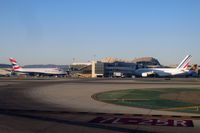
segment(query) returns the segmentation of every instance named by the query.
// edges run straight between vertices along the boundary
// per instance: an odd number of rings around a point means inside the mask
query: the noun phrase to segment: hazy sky
[[[188,54],[192,54],[192,63],[200,64],[200,60],[199,56],[200,50],[200,0],[0,0],[0,63],[9,63],[8,58],[13,56],[21,65],[34,64],[70,64],[74,58],[76,62],[86,62],[95,58],[99,60],[105,57],[116,57],[127,60],[130,60],[141,57],[154,57],[158,59],[160,63],[165,65],[170,64],[178,64]]]

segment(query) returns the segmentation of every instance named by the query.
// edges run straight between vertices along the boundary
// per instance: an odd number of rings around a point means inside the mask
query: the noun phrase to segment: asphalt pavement
[[[191,80],[184,79],[167,81],[169,80],[152,80],[116,79],[67,79],[33,80],[17,80],[1,79],[0,82],[0,130],[5,133],[18,132],[44,132],[101,132],[178,132],[198,132],[200,127],[199,124],[199,119],[183,119],[179,117],[168,117],[171,116],[200,116],[199,114],[183,113],[138,108],[115,105],[94,100],[91,96],[96,93],[115,90],[134,89],[159,88],[189,88],[193,87],[197,88],[200,87],[200,81],[195,79]],[[162,115],[167,116],[164,118],[158,117]]]

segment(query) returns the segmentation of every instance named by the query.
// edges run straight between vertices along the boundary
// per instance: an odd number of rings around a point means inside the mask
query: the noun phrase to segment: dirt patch
[[[186,91],[188,92],[181,92],[171,93],[161,94],[160,97],[162,99],[164,99],[176,101],[183,102],[196,104],[200,104],[200,92],[190,92]]]

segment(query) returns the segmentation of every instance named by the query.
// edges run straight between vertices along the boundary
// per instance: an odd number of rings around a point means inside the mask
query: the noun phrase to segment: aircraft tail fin
[[[13,68],[12,71],[13,71],[17,70],[21,68],[13,58],[9,58],[9,59],[11,63]]]
[[[192,65],[190,70],[196,70],[197,68],[197,64],[193,64],[195,65]]]
[[[188,66],[190,62],[192,56],[191,55],[187,55],[182,62],[178,65],[177,69],[186,69]]]

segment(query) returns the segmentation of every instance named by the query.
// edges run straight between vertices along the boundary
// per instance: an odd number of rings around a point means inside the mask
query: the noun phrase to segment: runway
[[[89,123],[99,117],[105,117],[109,119],[125,119],[133,118],[150,120],[155,119],[165,119],[160,117],[152,118],[146,118],[151,115],[169,115],[192,116],[200,116],[200,114],[182,113],[167,111],[163,111],[139,108],[122,106],[101,102],[95,100],[91,98],[93,94],[106,91],[118,90],[133,89],[160,88],[175,88],[200,87],[200,82],[193,80],[184,81],[180,80],[174,81],[167,81],[163,80],[159,81],[154,81],[126,79],[122,80],[102,79],[73,79],[69,80],[63,79],[58,80],[0,80],[0,103],[1,109],[6,109],[9,111],[0,111],[1,125],[0,130],[5,132],[65,132],[63,131],[72,132],[178,132],[199,132],[199,120],[191,120],[193,123],[193,127],[180,127],[168,126],[144,125],[134,124],[110,123],[112,124],[104,123]],[[143,114],[147,117],[134,117],[129,115],[119,116],[121,115],[116,116],[115,114]],[[32,112],[26,110],[49,111],[53,112]],[[72,113],[75,112],[89,112],[94,114],[80,113]],[[12,109],[21,110],[23,112],[12,111]],[[102,114],[95,114],[96,113],[109,113],[108,115]],[[166,118],[170,121],[172,118]]]

